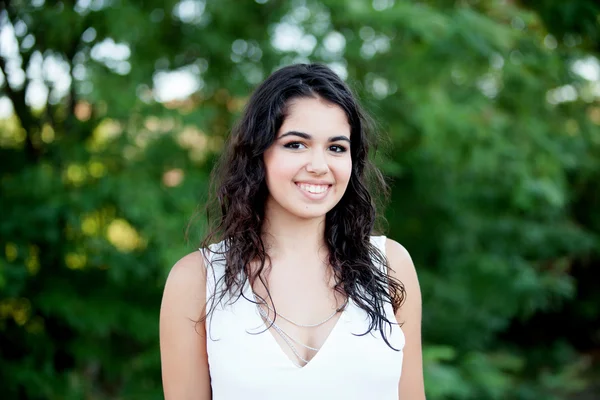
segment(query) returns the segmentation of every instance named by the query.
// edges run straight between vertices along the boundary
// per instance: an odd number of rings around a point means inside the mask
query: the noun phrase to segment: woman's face
[[[275,212],[283,212],[305,219],[322,217],[336,205],[345,193],[352,172],[352,163],[350,151],[350,135],[351,129],[344,111],[338,106],[319,98],[302,98],[292,100],[288,105],[288,112],[274,142],[263,155],[266,169],[266,182],[268,189],[267,211],[271,214]]]

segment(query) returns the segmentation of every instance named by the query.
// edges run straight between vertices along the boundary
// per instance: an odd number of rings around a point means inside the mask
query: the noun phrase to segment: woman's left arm
[[[386,253],[389,263],[389,275],[399,280],[404,285],[406,292],[405,301],[397,312],[396,317],[402,327],[406,340],[405,346],[403,350],[404,355],[402,372],[399,384],[399,400],[420,400],[425,398],[422,356],[421,327],[422,311],[421,293],[416,271],[410,255],[404,247],[391,239],[387,239],[386,246]]]

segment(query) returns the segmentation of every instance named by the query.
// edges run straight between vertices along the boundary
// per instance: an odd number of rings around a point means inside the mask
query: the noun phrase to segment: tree
[[[580,42],[554,30],[547,9],[487,2],[422,2],[308,0],[293,2],[174,1],[16,1],[0,3],[1,36],[14,38],[16,45],[0,48],[1,87],[15,114],[2,121],[0,140],[0,247],[5,252],[0,261],[0,379],[9,398],[161,398],[157,329],[160,296],[168,267],[192,247],[184,242],[184,231],[205,196],[210,168],[252,87],[278,66],[300,61],[326,61],[354,87],[390,141],[376,159],[392,182],[393,196],[388,210],[389,234],[407,246],[418,267],[424,299],[424,331],[427,392],[430,399],[561,398],[584,387],[590,366],[582,348],[568,327],[537,334],[534,343],[519,334],[549,313],[583,305],[575,295],[582,285],[572,271],[598,265],[600,220],[597,208],[600,110],[594,81],[587,80],[581,68],[592,68],[598,37],[588,29]],[[165,82],[179,78],[183,94],[169,99]],[[201,214],[188,234],[194,245],[205,228]],[[585,19],[591,3],[581,2],[571,11]],[[571,323],[589,327],[590,316],[580,314]]]

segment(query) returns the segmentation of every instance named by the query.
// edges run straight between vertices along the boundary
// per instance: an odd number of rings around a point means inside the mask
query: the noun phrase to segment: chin
[[[288,209],[289,212],[299,218],[304,219],[309,219],[324,218],[329,211],[336,205],[331,206],[313,207],[306,208],[300,207],[295,207],[292,209]]]
[[[274,199],[270,198],[267,204],[272,213],[276,215],[278,214],[282,216],[286,214],[291,217],[295,218],[308,220],[309,219],[323,219],[329,211],[331,211],[335,206],[339,202],[329,201],[318,204],[312,204],[301,201],[297,201],[297,199],[286,199],[287,201],[278,202]]]
[[[303,212],[305,213],[294,213],[294,215],[298,218],[307,220],[314,219],[321,219],[325,217],[326,213],[319,213],[315,212],[313,213],[307,212]]]

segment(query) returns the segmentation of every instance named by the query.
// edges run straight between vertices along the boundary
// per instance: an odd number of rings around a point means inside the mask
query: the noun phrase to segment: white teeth
[[[320,185],[306,184],[302,183],[298,186],[303,190],[313,194],[318,194],[323,193],[328,189],[329,185]]]

